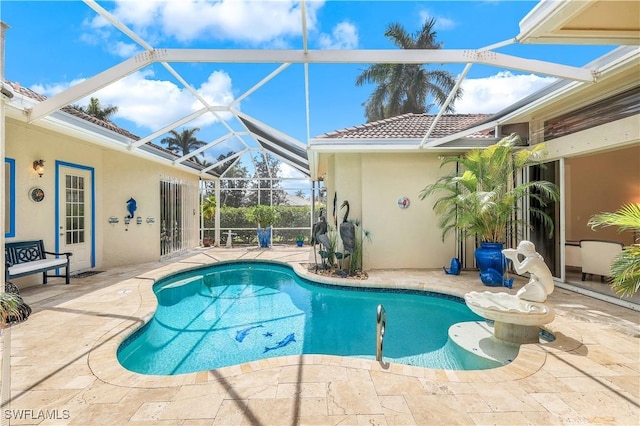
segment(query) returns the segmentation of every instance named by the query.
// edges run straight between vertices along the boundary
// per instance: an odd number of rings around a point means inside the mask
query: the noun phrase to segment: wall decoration
[[[128,218],[130,219],[134,218],[134,214],[137,209],[137,205],[136,200],[131,197],[127,202],[126,205],[127,210],[129,213]]]
[[[37,202],[41,202],[44,198],[45,195],[44,190],[38,187],[34,187],[29,190],[29,197],[32,201]]]
[[[399,208],[400,207],[401,209],[405,209],[409,207],[410,205],[410,200],[406,197],[400,197],[397,202]]]

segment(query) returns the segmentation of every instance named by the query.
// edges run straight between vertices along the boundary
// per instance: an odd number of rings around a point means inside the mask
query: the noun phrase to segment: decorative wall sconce
[[[136,224],[140,225],[143,222],[142,217],[138,216],[136,219]]]
[[[125,215],[124,220],[125,225],[129,225],[129,224],[131,220],[131,218],[127,216],[126,217]]]
[[[38,173],[39,177],[42,177],[44,173],[44,160],[40,159],[41,160],[35,160],[33,163],[33,169]]]
[[[110,216],[108,220],[109,224],[115,225],[113,224],[119,223],[119,219],[117,217],[113,216]]]
[[[154,223],[155,222],[155,218],[153,217],[147,217],[146,220],[147,223],[150,224]]]

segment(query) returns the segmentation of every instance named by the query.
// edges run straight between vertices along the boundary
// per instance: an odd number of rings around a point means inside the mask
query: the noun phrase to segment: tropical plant
[[[637,236],[640,231],[640,203],[630,203],[624,205],[614,213],[604,212],[591,217],[588,224],[593,229],[599,227],[618,226],[618,232],[629,231],[634,231],[634,240],[633,244],[624,247],[623,251],[615,257],[611,265],[612,289],[623,297],[627,296],[631,296],[637,292],[640,287],[640,238]]]
[[[167,149],[175,152],[179,155],[185,156],[191,152],[206,145],[206,143],[196,138],[195,133],[199,131],[199,128],[193,128],[189,129],[184,129],[179,133],[173,129],[169,133],[171,136],[164,137],[161,141],[162,143],[167,145]]]
[[[23,316],[23,314],[19,307],[23,305],[23,301],[20,295],[14,293],[8,292],[2,292],[0,295],[0,330],[4,329],[8,323],[12,318],[20,320]]]
[[[370,231],[364,229],[360,230],[360,221],[357,219],[352,219],[351,222],[355,224],[356,229],[360,231],[356,233],[355,248],[354,252],[351,254],[349,264],[349,269],[352,274],[357,272],[358,270],[362,270],[364,242],[367,241],[371,242],[371,235]]]
[[[116,106],[109,105],[103,108],[100,103],[99,99],[91,96],[89,104],[85,107],[80,105],[72,105],[77,109],[89,115],[104,121],[110,121],[110,117],[118,111],[118,107]]]
[[[476,148],[460,156],[446,157],[441,161],[441,167],[450,163],[458,163],[460,167],[450,174],[439,178],[435,183],[427,185],[420,193],[420,198],[424,199],[437,193],[445,193],[434,202],[433,208],[439,217],[438,224],[442,231],[442,240],[452,231],[461,231],[469,235],[475,234],[483,242],[506,242],[508,228],[515,229],[525,221],[517,215],[521,199],[528,197],[538,202],[530,205],[528,212],[532,217],[540,219],[542,224],[553,232],[553,219],[543,210],[550,200],[558,200],[558,191],[556,185],[547,181],[533,181],[517,183],[516,176],[524,168],[542,163],[545,153],[545,144],[538,144],[528,149],[520,148],[516,145],[520,139],[518,135],[513,134],[484,149]]]
[[[207,195],[209,196],[205,197],[201,205],[201,209],[204,219],[211,220],[215,213],[216,207],[216,201],[215,196],[211,195]]]
[[[204,198],[200,206],[203,217],[205,220],[203,224],[204,231],[203,232],[203,246],[210,246],[212,242],[211,233],[211,228],[216,226],[211,222],[215,214],[216,208],[216,200],[214,195],[209,195]]]
[[[442,70],[427,70],[424,64],[372,64],[357,77],[355,84],[359,86],[372,83],[378,85],[365,103],[365,114],[368,122],[374,121],[407,113],[427,113],[431,106],[426,104],[429,97],[438,105],[442,106],[455,86],[455,80],[449,72]],[[442,48],[442,43],[436,41],[435,19],[426,20],[421,29],[412,36],[398,23],[394,23],[388,26],[384,35],[388,38],[398,47],[404,49],[438,49]],[[453,112],[453,102],[447,106],[446,112]],[[461,97],[462,92],[459,88],[454,99]]]
[[[279,219],[279,214],[275,208],[269,206],[263,205],[256,205],[249,213],[249,219],[258,225],[259,228],[264,228],[272,225],[276,223]]]

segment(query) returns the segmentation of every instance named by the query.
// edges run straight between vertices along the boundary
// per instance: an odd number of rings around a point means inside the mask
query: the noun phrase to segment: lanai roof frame
[[[128,147],[131,151],[142,149],[151,139],[187,123],[202,114],[210,113],[218,117],[220,112],[233,112],[234,106],[241,100],[258,89],[293,63],[304,64],[305,97],[307,128],[307,135],[309,139],[310,108],[309,103],[309,64],[324,63],[464,63],[467,70],[473,63],[485,64],[555,76],[572,81],[593,82],[598,78],[597,71],[587,67],[572,67],[556,63],[525,59],[492,51],[507,44],[536,42],[542,33],[552,35],[563,22],[586,13],[585,2],[569,1],[562,5],[557,2],[542,1],[520,22],[521,32],[513,38],[481,49],[424,51],[416,50],[314,50],[307,48],[306,1],[301,0],[302,50],[286,49],[279,50],[257,49],[156,49],[94,1],[84,0],[85,4],[146,50],[28,109],[26,121],[31,122],[40,120],[107,85],[151,63],[160,63],[202,104],[203,108],[136,141],[131,141]],[[209,105],[169,63],[186,61],[208,62],[276,63],[281,65],[228,105],[222,106]],[[305,160],[299,149],[300,141],[282,143],[284,139],[268,140],[248,131],[261,148],[271,152],[281,160],[307,175],[312,175],[305,166]],[[616,31],[617,38],[609,38],[607,42],[639,43],[637,33]],[[229,133],[224,138],[236,137],[241,141],[240,133],[228,127]],[[190,155],[173,160],[174,165],[183,165]],[[205,178],[211,168],[196,170]],[[572,41],[580,40],[580,36],[572,33]],[[428,131],[422,142],[423,146],[427,145]],[[216,145],[216,141],[209,142],[208,147]],[[464,72],[459,82],[464,78]]]

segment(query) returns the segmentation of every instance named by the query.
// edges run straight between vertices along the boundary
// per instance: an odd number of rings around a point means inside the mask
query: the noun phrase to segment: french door
[[[58,211],[56,223],[58,234],[56,238],[57,252],[73,252],[71,259],[71,272],[83,271],[95,267],[93,217],[94,213],[93,174],[93,169],[66,163],[58,162],[57,167],[58,186],[57,193],[57,199]]]

